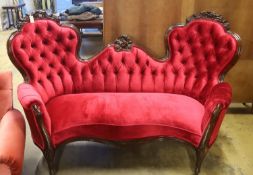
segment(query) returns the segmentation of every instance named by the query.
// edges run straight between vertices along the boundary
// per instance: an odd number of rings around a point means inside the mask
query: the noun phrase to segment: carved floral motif
[[[118,52],[125,50],[129,50],[133,47],[132,46],[133,43],[127,35],[122,35],[114,41],[114,49]]]
[[[186,19],[186,23],[188,23],[192,21],[192,20],[199,19],[209,19],[214,20],[222,24],[226,30],[230,30],[230,25],[228,21],[222,16],[214,12],[206,11],[202,11],[204,12],[201,12],[197,14],[195,14],[191,16]]]

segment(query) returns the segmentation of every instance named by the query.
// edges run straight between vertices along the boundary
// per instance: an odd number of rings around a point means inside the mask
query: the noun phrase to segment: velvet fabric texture
[[[121,141],[151,137],[165,136],[176,137],[193,143],[197,146],[201,138],[202,133],[201,124],[205,109],[203,105],[194,99],[183,95],[156,93],[85,93],[81,94],[72,94],[55,97],[47,103],[46,107],[51,118],[52,128],[52,135],[53,143],[56,145],[64,141],[64,135],[74,137],[78,135],[85,136],[88,138],[97,138],[106,140]],[[191,115],[189,115],[189,111],[191,111]]]
[[[11,72],[1,72],[0,75],[0,175],[7,175],[9,174],[14,175],[21,175],[22,171],[24,155],[25,139],[25,122],[23,117],[21,113],[17,110],[13,109],[12,104],[12,76]]]
[[[12,76],[11,72],[1,72],[0,75],[0,121],[4,114],[9,110],[12,108]]]
[[[217,104],[222,103],[223,111],[225,111],[231,99],[231,89],[225,84],[219,84],[220,77],[227,68],[238,50],[237,40],[230,34],[217,22],[205,19],[196,19],[185,26],[175,27],[169,32],[167,40],[170,53],[169,57],[163,61],[156,61],[135,45],[130,51],[116,52],[113,46],[109,46],[92,59],[87,61],[78,61],[78,43],[80,39],[76,31],[68,27],[63,27],[51,20],[42,19],[24,25],[21,31],[14,36],[10,43],[10,47],[14,64],[24,72],[27,80],[27,84],[21,84],[18,91],[20,102],[24,108],[32,130],[34,142],[40,147],[44,148],[43,140],[31,109],[31,104],[37,104],[42,111],[44,123],[52,141],[55,145],[70,138],[89,137],[102,137],[113,140],[123,140],[138,137],[160,136],[175,137],[186,140],[197,147],[210,119],[212,112]],[[161,124],[169,127],[162,126],[145,133],[144,131],[136,136],[130,135],[139,129],[137,124],[148,124]],[[76,108],[77,114],[67,115],[60,105],[61,101]],[[223,112],[212,136],[211,145],[217,136],[220,124],[223,118]],[[103,113],[101,99],[111,111],[111,115]],[[90,106],[94,102],[94,107],[89,109],[90,114],[83,113],[83,104]],[[103,118],[104,126],[94,126],[90,125]],[[115,135],[111,135],[111,124],[116,124],[118,133],[114,132]],[[135,111],[126,111],[135,101],[137,106]],[[191,111],[186,118],[185,106],[191,106]],[[121,108],[116,110],[115,106],[108,103],[110,99]],[[167,105],[168,107],[161,116],[159,110]],[[177,104],[173,104],[168,97],[176,98]],[[154,109],[145,109],[145,105],[149,106],[152,102]],[[96,102],[88,101],[89,96],[96,98]],[[97,104],[98,109],[95,114],[91,111]],[[134,114],[143,114],[142,121]],[[143,130],[147,131],[151,125],[144,125]],[[173,126],[177,126],[180,131],[172,130]],[[146,101],[143,95],[149,93]],[[121,127],[129,124],[134,127]],[[217,92],[220,88],[225,94]],[[172,105],[179,108],[173,110]],[[77,122],[83,124],[76,127]],[[191,102],[185,99],[192,98]],[[191,131],[188,134],[183,130]],[[137,109],[138,105],[143,111]],[[199,105],[194,105],[197,100]],[[119,93],[110,96],[111,93]],[[93,117],[86,117],[93,114]],[[131,102],[131,98],[136,100]],[[196,118],[198,122],[193,122]],[[69,102],[68,98],[73,99]],[[162,99],[162,103],[158,99]],[[54,108],[55,112],[50,108]]]

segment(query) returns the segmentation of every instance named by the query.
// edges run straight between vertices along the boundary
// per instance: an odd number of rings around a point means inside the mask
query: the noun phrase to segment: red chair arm
[[[216,107],[219,105],[221,106],[221,110],[218,116],[213,130],[209,141],[209,145],[213,144],[217,136],[222,122],[225,114],[228,107],[231,102],[232,94],[232,90],[229,84],[227,83],[220,83],[218,84],[212,88],[211,92],[208,96],[204,104],[205,108],[205,113],[202,122],[202,131],[204,132],[206,129],[211,120],[211,118]]]
[[[42,134],[36,119],[35,117],[36,117],[32,109],[32,105],[36,105],[39,107],[43,121],[45,127],[49,135],[51,135],[51,120],[48,113],[44,103],[40,95],[34,88],[32,85],[25,83],[24,83],[18,86],[18,98],[21,104],[25,111],[27,119],[31,128],[33,137],[35,142],[42,147],[43,147],[42,138]]]
[[[227,83],[220,83],[218,84],[212,88],[211,92],[207,98],[204,105],[205,105],[205,108],[210,111],[213,111],[215,107],[217,104],[221,104],[223,108],[227,108],[231,102],[232,95],[232,91],[231,86]]]
[[[232,90],[229,84],[227,83],[219,83],[212,88],[211,92],[208,96],[204,104],[205,110],[205,115],[202,121],[202,130],[204,130],[207,126],[209,122],[213,112],[214,111],[216,106],[219,104],[221,105],[222,109],[227,109],[231,101],[232,94]]]
[[[42,106],[40,105],[44,105],[44,103],[39,93],[34,89],[32,85],[25,83],[23,83],[18,86],[18,98],[21,104],[24,109],[30,109],[32,104],[36,104]]]
[[[3,164],[7,166],[10,171],[12,175],[20,175],[22,171],[24,157],[25,137],[25,124],[24,119],[22,115],[19,111],[15,110],[11,110],[6,113],[2,119],[0,123],[0,164]],[[0,172],[1,175],[4,172]]]

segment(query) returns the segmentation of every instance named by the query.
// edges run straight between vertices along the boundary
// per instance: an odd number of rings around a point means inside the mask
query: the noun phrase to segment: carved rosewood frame
[[[191,146],[196,150],[196,156],[195,175],[199,174],[202,162],[206,155],[210,147],[209,142],[214,129],[219,118],[220,113],[224,107],[222,104],[217,104],[215,108],[212,113],[211,119],[205,131],[202,139],[198,148],[194,147],[191,143],[175,138],[162,137],[141,139],[137,139],[132,141],[122,142],[117,142],[113,141],[90,138],[73,138],[65,141],[54,147],[51,140],[43,121],[42,113],[38,105],[39,104],[32,104],[30,108],[34,115],[37,123],[39,127],[41,133],[43,137],[43,142],[45,147],[43,150],[38,144],[37,146],[41,149],[48,164],[50,175],[54,175],[56,173],[55,158],[55,154],[57,150],[60,147],[70,142],[83,140],[92,141],[103,143],[107,143],[116,145],[120,145],[120,146],[133,143],[142,143],[146,141],[154,140],[163,138],[166,139],[173,139]],[[213,12],[201,12],[201,13],[193,15],[186,20],[186,24],[181,24],[175,25],[169,28],[166,33],[165,38],[165,45],[167,49],[167,53],[165,57],[160,59],[154,58],[157,61],[163,62],[170,58],[170,52],[167,40],[169,35],[171,31],[177,27],[181,27],[187,25],[191,21],[197,19],[201,19],[214,20],[220,23],[224,26],[224,30],[231,35],[237,40],[238,44],[238,48],[233,60],[221,74],[219,77],[221,83],[224,79],[224,77],[227,72],[237,61],[240,54],[241,41],[239,35],[230,31],[229,32],[230,27],[229,23],[221,16]],[[19,23],[18,27],[18,31],[14,32],[10,37],[7,43],[8,54],[10,58],[13,63],[22,74],[25,82],[29,83],[30,79],[22,68],[17,65],[19,65],[15,60],[11,50],[11,43],[13,38],[17,33],[21,31],[23,25],[31,21],[28,15]],[[114,44],[107,46],[113,46],[117,52],[131,50],[133,43],[125,34],[116,39]],[[50,15],[43,11],[37,11],[33,14],[34,20],[41,19],[48,19],[56,21],[60,25],[58,19],[54,18]],[[79,55],[79,51],[81,43],[81,37],[80,33],[78,29],[72,25],[63,24],[62,27],[71,27],[77,34],[79,38],[78,43],[76,50],[77,55],[75,56],[81,61],[87,61],[85,60],[81,60]]]

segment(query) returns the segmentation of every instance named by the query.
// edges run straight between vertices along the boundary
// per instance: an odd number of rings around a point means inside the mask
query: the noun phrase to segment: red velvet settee
[[[78,55],[79,48],[81,40],[78,31],[71,27],[59,25],[57,21],[47,18],[45,13],[35,14],[35,22],[29,22],[29,18],[21,25],[19,30],[13,34],[8,42],[8,52],[12,61],[24,76],[25,82],[18,87],[19,99],[25,111],[30,127],[34,143],[42,150],[49,166],[50,173],[54,175],[54,156],[56,150],[61,144],[79,139],[118,142],[116,143],[154,138],[175,138],[191,144],[196,150],[197,159],[195,173],[199,173],[201,163],[216,138],[225,113],[231,100],[231,89],[229,84],[223,82],[224,75],[235,62],[239,54],[239,36],[229,31],[229,23],[219,15],[209,12],[202,12],[187,19],[187,24],[171,27],[165,40],[169,49],[168,56],[160,60],[154,59],[132,43],[127,36],[122,36],[90,60],[81,60]]]
[[[21,113],[17,110],[12,108],[12,76],[11,72],[1,72],[0,75],[0,175],[21,175],[23,166],[24,155],[25,139],[25,122],[23,117]]]

